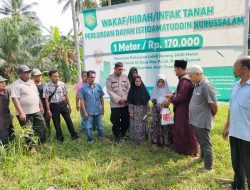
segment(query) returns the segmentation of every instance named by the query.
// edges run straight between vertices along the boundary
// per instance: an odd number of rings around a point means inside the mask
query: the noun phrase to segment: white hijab
[[[151,100],[155,99],[156,100],[160,98],[161,97],[166,97],[168,93],[169,94],[171,93],[166,77],[164,74],[159,74],[156,79],[156,83],[154,88],[153,89],[150,96]],[[158,87],[157,84],[159,80],[162,80],[160,79],[164,80],[165,84],[165,86],[161,88]]]

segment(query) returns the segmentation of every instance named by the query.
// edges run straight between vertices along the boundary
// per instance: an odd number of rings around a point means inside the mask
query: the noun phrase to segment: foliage
[[[58,27],[55,27],[52,31],[52,37],[51,37],[41,53],[41,57],[40,57],[42,65],[48,70],[53,68],[57,68],[63,77],[64,82],[68,82],[70,81],[75,82],[76,80],[77,69],[76,68],[76,53],[74,47],[74,43],[73,38],[70,33],[66,36],[62,36],[60,35]]]
[[[40,26],[36,23],[30,22],[20,17],[16,16],[11,18],[7,18],[0,20],[0,74],[8,78],[8,82],[14,81],[16,77],[16,72],[17,67],[21,64],[25,64],[33,68],[38,68],[43,71],[47,71],[52,68],[57,68],[64,77],[63,78],[64,82],[69,82],[71,80],[75,81],[76,79],[77,71],[75,66],[76,62],[76,54],[74,48],[74,42],[71,33],[66,36],[61,36],[57,27],[51,28],[51,37],[46,37],[42,36]]]
[[[18,17],[22,19],[23,20],[35,22],[40,23],[40,21],[35,12],[30,10],[35,6],[39,4],[37,2],[33,2],[29,4],[25,4],[23,0],[2,0],[2,7],[0,7],[0,14],[2,14],[11,17]]]
[[[0,9],[0,14],[7,16],[0,20],[0,74],[3,75],[9,79],[8,82],[12,82],[15,78],[16,73],[15,71],[19,64],[25,64],[34,67],[39,57],[44,44],[44,38],[41,34],[41,25],[40,21],[35,12],[30,9],[37,5],[37,2],[33,2],[29,4],[25,4],[23,0],[3,0]]]
[[[63,132],[65,136],[65,140],[64,144],[57,143],[55,139],[55,131],[51,123],[52,135],[48,140],[46,148],[38,148],[38,152],[35,156],[30,156],[27,150],[20,151],[11,145],[5,152],[5,159],[0,161],[0,189],[46,189],[51,186],[64,190],[73,189],[95,189],[108,190],[113,189],[117,190],[132,189],[146,189],[151,190],[155,189],[164,190],[168,189],[189,190],[197,189],[225,190],[230,188],[224,183],[223,179],[233,179],[233,171],[231,166],[229,144],[227,141],[223,141],[221,135],[228,109],[228,105],[220,105],[219,110],[211,136],[214,147],[214,158],[215,172],[206,174],[198,173],[203,164],[190,157],[174,153],[171,147],[166,151],[159,149],[155,152],[150,152],[150,141],[139,145],[129,141],[122,142],[119,146],[108,144],[98,139],[95,132],[95,142],[91,144],[88,143],[80,125],[80,114],[74,108],[75,88],[70,85],[69,92],[73,112],[71,114],[76,130],[80,136],[81,142],[78,144],[70,140],[70,136],[68,131],[64,122],[62,124]],[[105,114],[103,118],[106,134],[112,137],[111,124],[109,120],[110,113],[109,102],[105,100]],[[19,128],[15,118],[15,127]]]
[[[76,0],[75,3],[75,9],[77,13],[79,13],[83,10],[87,9],[96,8],[97,6],[97,1],[93,0]],[[70,6],[71,0],[57,0],[58,4],[60,4],[65,3],[63,7],[62,12],[63,14]]]
[[[26,64],[32,67],[38,58],[43,45],[43,38],[41,35],[41,31],[38,25],[34,23],[25,21],[18,17],[11,18],[7,18],[0,20],[0,74],[5,75],[11,82],[14,78],[16,67],[20,64]]]
[[[78,32],[80,27],[80,23],[79,14],[80,14],[82,10],[88,9],[92,9],[97,7],[97,5],[98,5],[96,0],[76,0],[75,3],[75,12],[77,24],[78,26],[77,25]],[[68,10],[71,5],[71,0],[57,0],[57,3],[60,4],[65,3],[63,7],[62,12],[63,13],[67,10]]]

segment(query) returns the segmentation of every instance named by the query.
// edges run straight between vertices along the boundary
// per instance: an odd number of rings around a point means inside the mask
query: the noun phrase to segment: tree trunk
[[[75,4],[74,0],[71,0],[72,17],[73,23],[74,34],[75,40],[75,46],[77,58],[77,63],[78,75],[78,79],[80,82],[81,78],[81,65],[80,58],[79,47],[78,32],[76,23],[76,19]]]

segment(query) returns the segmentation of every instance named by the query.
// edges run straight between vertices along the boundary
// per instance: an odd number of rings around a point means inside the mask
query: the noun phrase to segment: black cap
[[[32,70],[31,75],[33,76],[42,75],[41,71],[38,69],[36,68]]]
[[[31,69],[26,65],[20,65],[18,68],[18,74],[20,74],[24,72],[30,72],[33,70]]]
[[[183,60],[175,60],[174,67],[179,67],[185,69],[186,69],[187,65],[187,61]]]
[[[115,63],[115,68],[122,67],[124,66],[122,62],[119,62]]]

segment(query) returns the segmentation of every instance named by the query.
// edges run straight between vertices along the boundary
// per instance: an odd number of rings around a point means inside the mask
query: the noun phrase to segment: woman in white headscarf
[[[165,150],[171,143],[171,126],[162,126],[161,123],[161,109],[163,105],[163,102],[167,95],[171,93],[166,77],[164,74],[159,74],[156,79],[156,83],[151,93],[150,98],[152,100],[153,104],[153,121],[151,129],[151,139],[152,147],[154,150],[159,146],[163,147]]]

